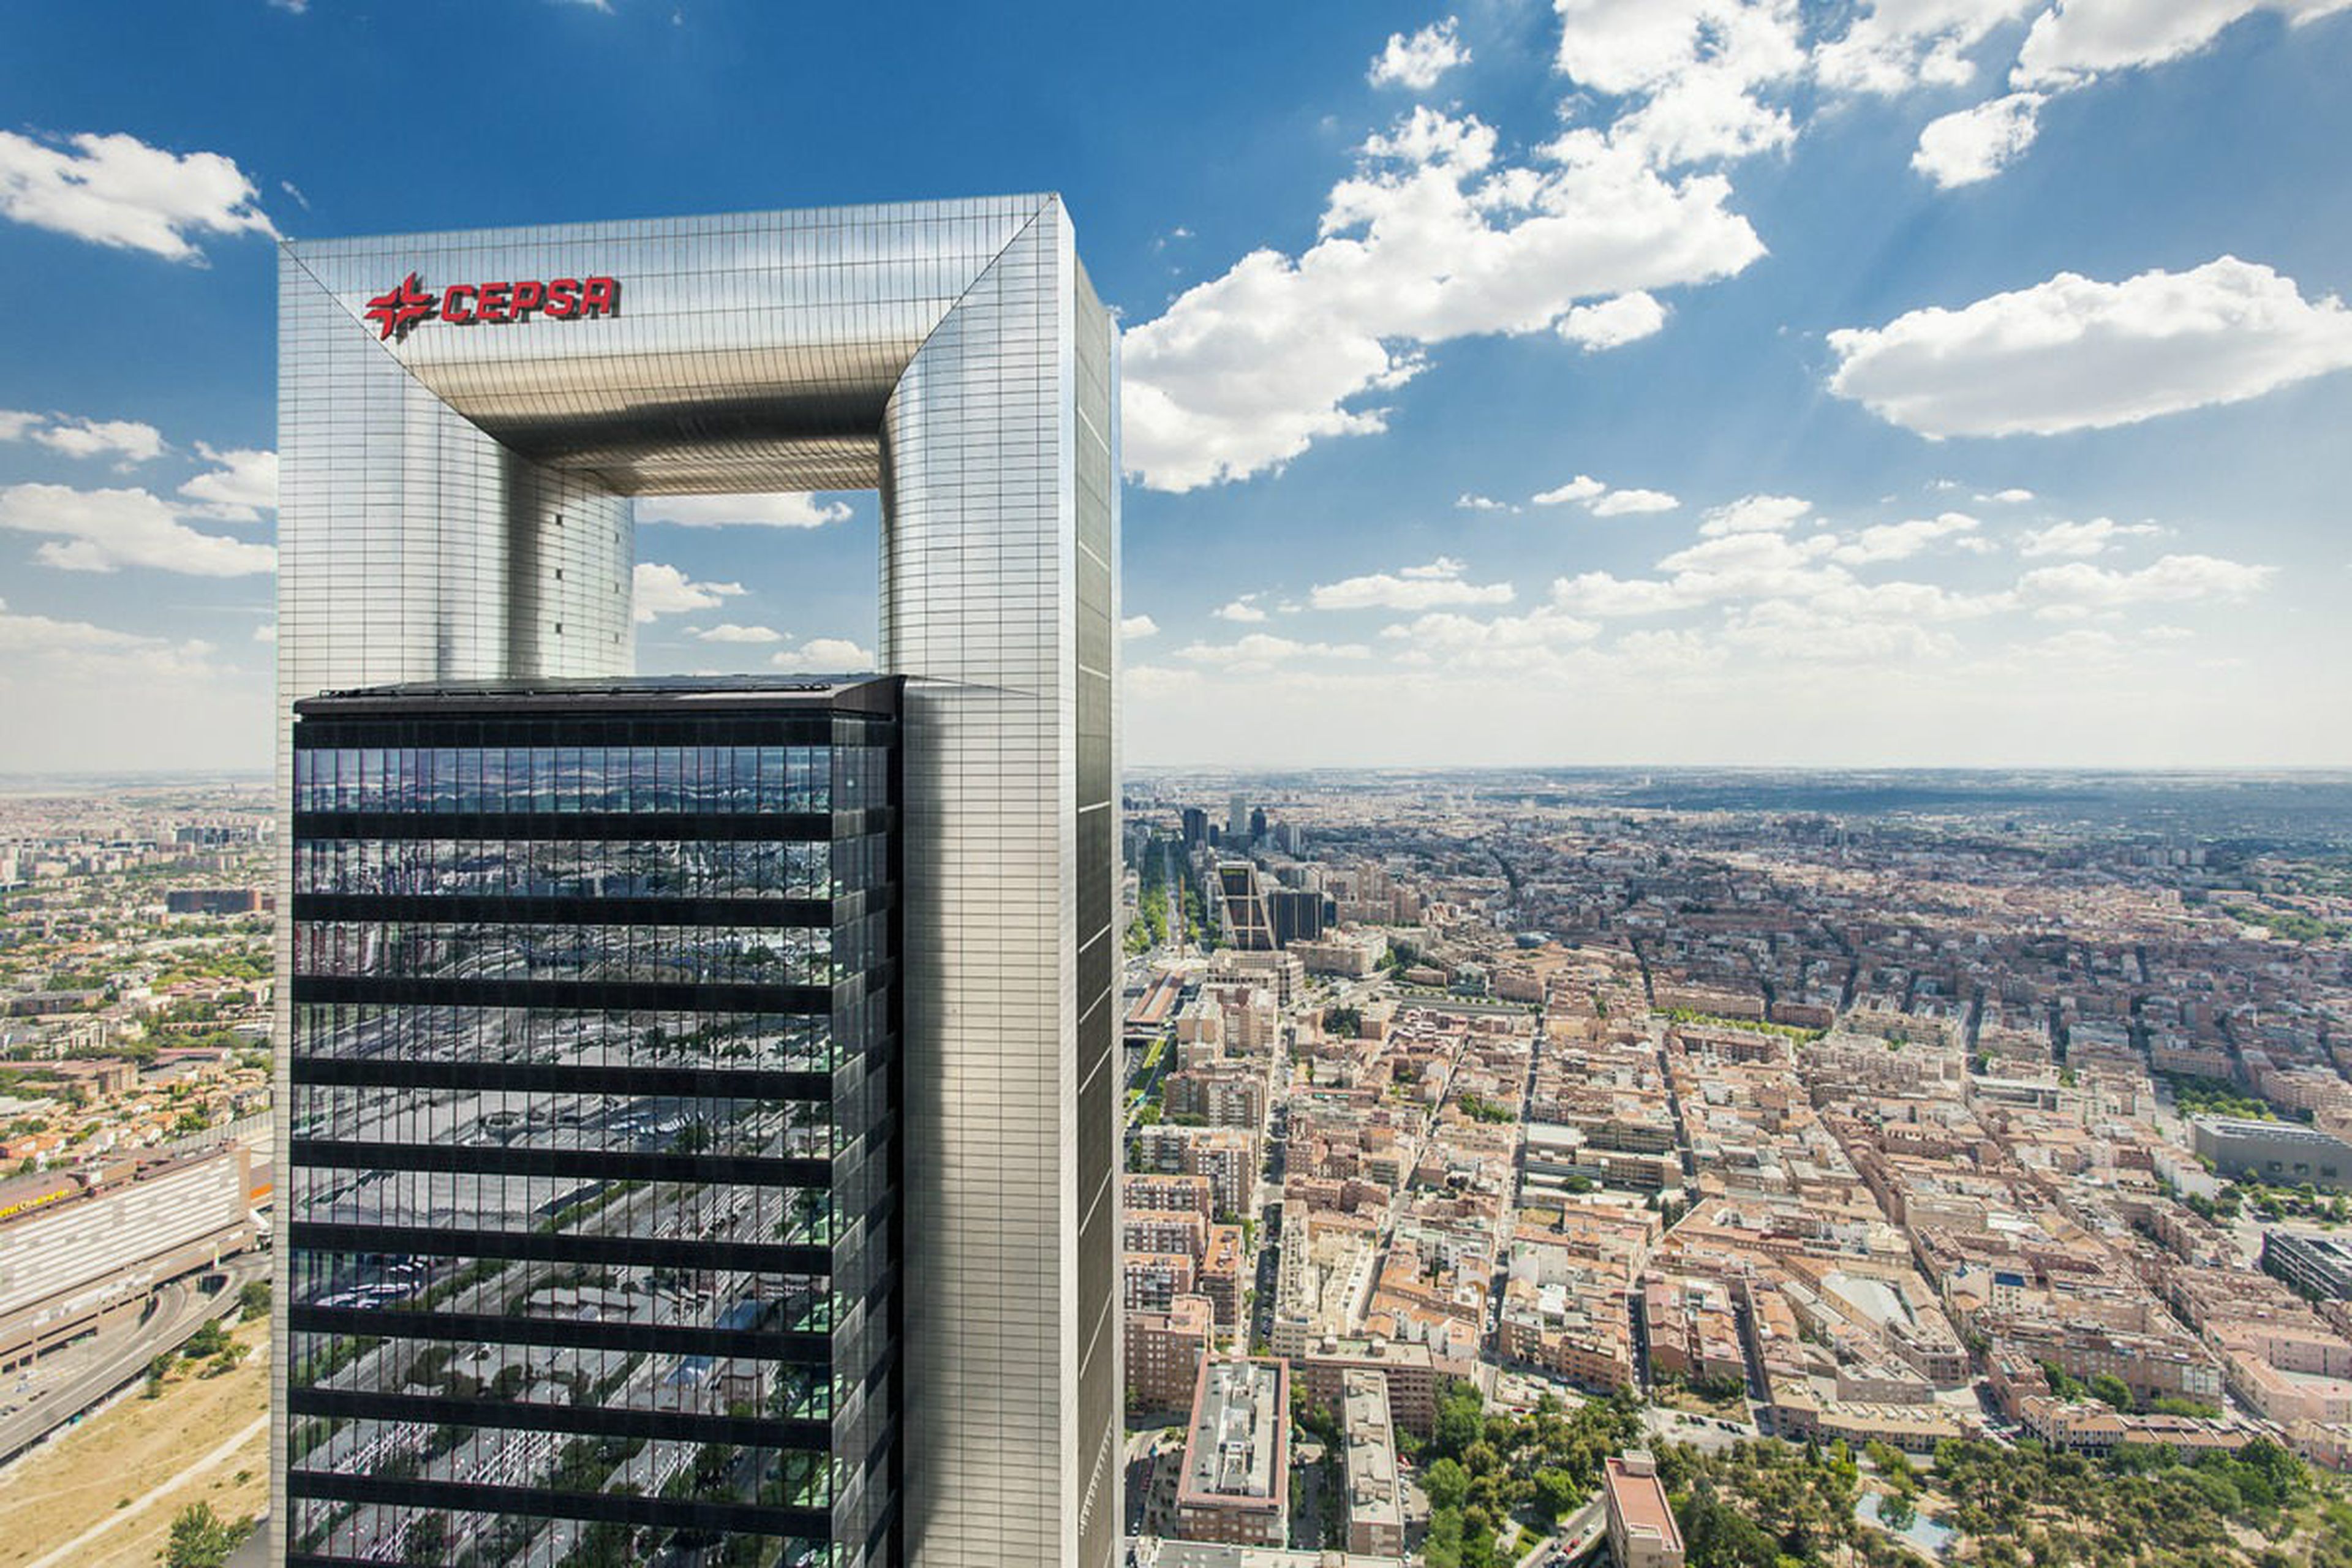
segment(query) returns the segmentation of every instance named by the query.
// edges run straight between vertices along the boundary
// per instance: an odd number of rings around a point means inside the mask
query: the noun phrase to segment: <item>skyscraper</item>
[[[813,1568],[895,1560],[899,1299],[898,951],[899,680],[833,683],[531,683],[389,688],[303,700],[294,730],[293,1085],[288,1204],[301,1228],[288,1254],[299,1324],[288,1345],[289,1551],[298,1561],[590,1564],[717,1560]]]
[[[288,244],[280,273],[280,696],[288,715],[280,772],[292,810],[294,704],[326,689],[614,679],[633,668],[634,496],[669,492],[877,489],[881,501],[880,664],[908,679],[900,722],[898,1212],[902,1215],[898,1529],[906,1560],[920,1568],[1113,1563],[1119,1531],[1115,932],[1118,531],[1115,333],[1084,274],[1058,198],[1016,198]],[[307,1179],[288,1214],[278,1336],[373,1337],[342,1313],[389,1312],[388,1301],[353,1300],[334,1179]],[[274,1476],[280,1546],[370,1487],[425,1485],[355,1447],[314,1464],[284,1395],[327,1376],[280,1353]],[[514,1216],[513,1173],[467,1165],[478,1148],[436,1117],[383,1142],[381,1175],[338,1164],[368,1192]],[[404,1495],[431,1510],[625,1523],[621,1466],[586,1488],[578,1464],[509,1491],[477,1474]],[[281,1106],[329,1068],[293,1018],[296,994],[357,977],[299,970],[292,934],[320,912],[294,904],[294,832],[285,836]],[[456,1022],[421,1017],[391,1059],[454,1050]],[[375,935],[335,963],[407,963],[409,936]],[[485,1324],[451,1324],[452,1362],[499,1342]],[[625,878],[597,833],[578,835],[579,861]],[[555,798],[591,787],[555,742]],[[524,1040],[564,1025],[522,1000]],[[836,1504],[859,1455],[831,1454]],[[311,840],[342,842],[341,824],[310,823]],[[379,1247],[378,1269],[414,1263]],[[724,1488],[747,1471],[688,1480]]]

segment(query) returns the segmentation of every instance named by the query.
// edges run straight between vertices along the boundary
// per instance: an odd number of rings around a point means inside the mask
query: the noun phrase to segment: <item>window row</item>
[[[297,975],[395,979],[828,986],[844,972],[835,963],[835,932],[828,929],[661,925],[583,925],[467,921],[300,921],[295,926],[293,964]]]
[[[688,1501],[827,1510],[850,1467],[824,1453],[664,1438],[581,1436],[505,1428],[362,1419],[329,1423],[322,1433],[311,1422],[297,1422],[289,1440],[297,1489],[302,1473],[351,1475],[385,1481],[421,1481],[489,1487],[525,1488],[561,1494],[617,1493]],[[421,1560],[408,1544],[397,1559],[375,1558],[386,1543],[371,1542],[350,1556],[415,1563]],[[296,1513],[298,1550],[318,1551],[303,1534],[309,1525],[306,1509]]]
[[[433,1312],[663,1329],[759,1332],[828,1332],[841,1290],[855,1290],[859,1281],[825,1276],[648,1265],[567,1263],[526,1259],[482,1258],[439,1253],[352,1253],[298,1247],[289,1253],[292,1305],[415,1314]],[[415,1350],[401,1351],[398,1341],[317,1335],[317,1344],[299,1345],[289,1365],[294,1384],[399,1392]],[[530,1354],[568,1368],[576,1352],[536,1348]],[[597,1403],[610,1404],[620,1398],[599,1374]],[[450,1364],[461,1370],[473,1362],[470,1349]],[[802,1390],[792,1394],[797,1403],[819,1396]],[[672,1408],[667,1404],[631,1405],[637,1408]]]
[[[858,1009],[845,1029],[825,1016],[640,1010],[593,1010],[358,1003],[304,1003],[293,1008],[294,1054],[298,1058],[614,1068],[734,1068],[748,1070],[830,1071],[880,1040],[861,1038],[856,1023],[879,1026],[878,1009]]]
[[[414,1564],[427,1568],[616,1568],[627,1564],[694,1560],[671,1552],[698,1552],[709,1538],[693,1531],[609,1522],[296,1498],[289,1500],[293,1550],[345,1561]],[[703,1561],[748,1563],[757,1568],[844,1568],[859,1560],[851,1548],[813,1539],[730,1535],[724,1557],[711,1556]]]
[[[295,752],[295,809],[305,812],[519,813],[809,813],[887,804],[887,752],[878,746],[661,746],[303,747]]]
[[[825,1190],[763,1185],[604,1180],[498,1173],[422,1171],[299,1165],[289,1170],[293,1213],[310,1223],[519,1234],[602,1236],[621,1238],[797,1246],[830,1246],[836,1233],[833,1194]]]
[[[555,1408],[587,1408],[667,1415],[749,1415],[781,1420],[828,1421],[853,1379],[837,1379],[827,1368],[744,1355],[716,1355],[660,1351],[556,1347],[454,1339],[389,1338],[298,1331],[290,1339],[289,1386],[494,1402]],[[753,1328],[775,1331],[822,1331],[830,1306],[819,1292],[810,1299],[760,1303]]]
[[[832,1103],[760,1099],[701,1098],[298,1084],[292,1089],[289,1124],[292,1137],[382,1144],[827,1160],[865,1131],[862,1123],[838,1130]]]
[[[295,846],[293,889],[297,893],[385,896],[517,897],[576,899],[749,898],[823,900],[870,889],[887,878],[887,856],[881,838],[868,834],[830,843],[765,840],[389,839],[304,839]]]

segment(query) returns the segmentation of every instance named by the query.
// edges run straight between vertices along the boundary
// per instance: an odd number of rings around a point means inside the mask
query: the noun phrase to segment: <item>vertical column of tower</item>
[[[1115,1228],[1107,1005],[1094,995],[1109,899],[1087,885],[1111,873],[1089,847],[1109,816],[1109,502],[1105,492],[1107,365],[1078,373],[1080,280],[1066,217],[1049,199],[936,330],[900,382],[884,421],[882,659],[886,670],[919,678],[908,693],[906,931],[907,1540],[917,1568],[1107,1567],[1117,1547],[1118,1476],[1099,1477],[1104,1444],[1114,1442],[1116,1325],[1104,1323],[1110,1270],[1089,1268],[1082,1239]],[[1105,322],[1087,340],[1099,361],[1110,343]],[[1097,494],[1081,500],[1081,467]],[[1081,397],[1095,410],[1081,434]]]
[[[634,552],[632,502],[520,459],[416,383],[346,301],[364,296],[366,280],[405,268],[400,258],[334,244],[280,251],[277,784],[277,975],[291,973],[291,715],[294,702],[323,690],[404,681],[498,679],[527,675],[627,675],[635,666],[628,586]],[[274,1559],[283,1556],[287,1254],[280,1248],[273,1273],[271,1513]],[[292,1029],[288,989],[280,984],[275,1009],[275,1148],[287,1149]],[[523,574],[543,571],[551,588]]]

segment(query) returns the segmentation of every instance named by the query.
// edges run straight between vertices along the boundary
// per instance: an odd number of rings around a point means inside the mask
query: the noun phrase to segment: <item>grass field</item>
[[[263,1512],[268,1502],[268,1432],[252,1426],[268,1410],[268,1323],[262,1321],[237,1328],[233,1338],[250,1349],[242,1365],[211,1379],[184,1363],[169,1374],[162,1396],[152,1400],[136,1392],[0,1473],[0,1568],[19,1568],[40,1560],[104,1521],[110,1527],[57,1562],[57,1568],[126,1568],[159,1563],[172,1519],[179,1510],[202,1500],[226,1521]],[[239,1435],[244,1436],[226,1456],[215,1453]]]

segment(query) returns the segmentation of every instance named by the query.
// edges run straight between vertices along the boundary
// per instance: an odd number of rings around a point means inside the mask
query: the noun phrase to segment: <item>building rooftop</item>
[[[1654,1533],[1670,1551],[1679,1553],[1683,1543],[1662,1483],[1656,1476],[1654,1458],[1647,1453],[1637,1452],[1606,1459],[1605,1483],[1610,1503],[1629,1531]]]
[[[1203,1363],[1185,1454],[1180,1503],[1278,1505],[1286,1483],[1284,1426],[1287,1419],[1281,1363],[1269,1361],[1211,1361]]]
[[[447,715],[640,710],[648,706],[688,708],[802,706],[895,712],[905,677],[867,673],[612,679],[559,679],[402,683],[330,691],[296,702],[296,712],[304,717],[358,717],[395,710],[409,717],[421,701]]]

